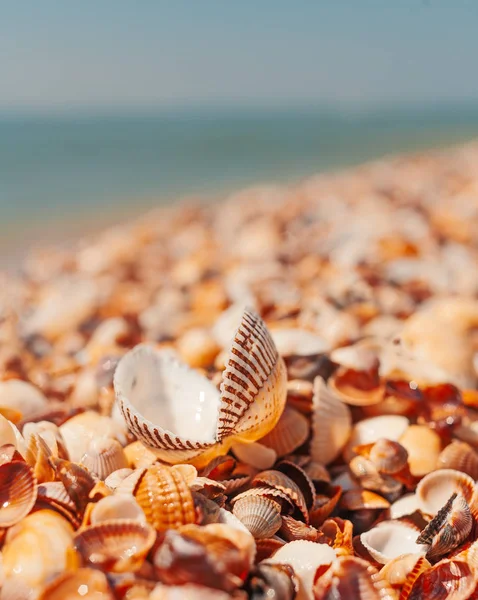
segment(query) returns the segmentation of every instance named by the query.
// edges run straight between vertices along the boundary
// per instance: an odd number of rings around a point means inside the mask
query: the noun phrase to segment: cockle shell
[[[471,477],[462,472],[450,469],[442,469],[430,473],[421,480],[417,486],[416,492],[419,508],[425,513],[434,516],[445,506],[452,494],[456,492],[464,497],[467,503],[471,502],[475,489],[475,482]]]
[[[311,457],[316,461],[322,464],[327,464],[333,461],[340,453],[347,442],[352,430],[350,409],[340,399],[334,392],[330,390],[322,378],[317,377],[314,382],[313,409],[312,426],[313,432],[310,447]]]
[[[307,523],[309,518],[306,502],[302,491],[295,481],[280,471],[274,470],[268,470],[259,473],[254,478],[252,482],[254,486],[264,486],[281,491],[290,501],[302,515]]]
[[[75,535],[74,541],[76,547],[87,563],[115,573],[139,570],[147,554],[151,548],[156,538],[156,531],[149,525],[133,520],[113,520],[90,526]]]
[[[196,522],[196,516],[193,499],[189,487],[181,474],[169,466],[156,464],[149,467],[144,471],[137,484],[134,493],[136,500],[145,513],[147,520],[158,532]]]
[[[444,448],[440,454],[437,461],[437,469],[453,469],[467,474],[474,479],[478,479],[478,453],[468,444],[464,442],[452,441],[449,445]]]
[[[274,450],[278,457],[285,456],[293,452],[303,444],[307,440],[309,433],[309,426],[308,419],[295,409],[286,406],[275,428],[260,440],[262,444]]]
[[[434,600],[463,600],[471,598],[476,586],[476,578],[471,568],[466,562],[458,560],[452,559],[450,560],[442,560],[430,569],[423,571],[414,582],[412,587],[407,596],[407,600],[422,600],[425,598],[430,598]],[[409,592],[405,585],[403,592]]]
[[[405,585],[412,587],[414,582],[422,572],[430,568],[431,565],[422,553],[408,553],[397,557],[386,563],[379,573],[380,578],[384,579],[395,589],[399,589]]]
[[[362,407],[374,405],[380,403],[384,397],[384,388],[380,383],[375,387],[363,390],[357,387],[352,386],[346,382],[345,377],[349,370],[339,369],[328,379],[328,385],[331,391],[339,397],[341,401],[349,405]]]
[[[319,544],[308,541],[299,540],[290,542],[281,547],[274,555],[263,564],[287,564],[292,567],[301,584],[299,592],[297,596],[297,600],[313,600],[314,596],[312,591],[315,575],[318,568],[323,565],[328,565],[332,563],[336,560],[336,552],[329,546],[325,544]]]
[[[32,433],[29,437],[27,451],[25,459],[28,464],[32,467],[34,474],[38,482],[41,483],[55,480],[55,472],[49,461],[49,460],[52,455],[50,448],[45,441],[43,437],[36,433]]]
[[[134,497],[127,494],[118,494],[109,496],[103,498],[93,505],[90,515],[90,522],[95,525],[105,521],[120,520],[126,519],[131,521],[135,521],[141,523],[146,523],[146,517],[144,512],[137,502]]]
[[[360,539],[363,545],[369,553],[378,563],[385,564],[403,554],[416,553],[421,553],[425,555],[428,545],[421,546],[416,544],[419,536],[419,530],[399,521],[383,521],[373,528],[361,534]]]
[[[255,441],[268,433],[277,423],[283,410],[286,397],[286,375],[284,362],[279,356],[263,321],[256,315],[246,310],[233,340],[219,392],[209,380],[176,360],[170,353],[157,351],[140,344],[122,358],[115,373],[114,384],[118,404],[131,432],[154,450],[158,457],[169,463],[192,461],[198,466],[204,466],[216,455],[226,453],[234,441]]]
[[[62,482],[75,505],[80,513],[82,513],[89,501],[89,494],[95,486],[95,481],[86,469],[72,462],[56,458],[50,458],[50,461],[56,472],[56,477]]]
[[[422,477],[435,469],[441,448],[441,439],[437,433],[425,425],[410,425],[399,439],[400,444],[408,451],[408,462],[411,474],[417,477]]]
[[[24,440],[22,436],[15,425],[0,414],[0,438],[2,445],[10,444],[14,445],[20,454],[24,457],[26,454],[26,445]]]
[[[248,496],[234,503],[233,513],[247,528],[255,538],[262,539],[272,537],[278,530],[282,523],[280,514],[281,508],[275,501],[263,496]]]
[[[0,466],[0,527],[10,527],[21,521],[25,517],[29,514],[35,503],[37,496],[37,482],[31,467],[24,462],[16,461],[17,462],[6,463]]]
[[[33,587],[37,587],[43,583],[50,577],[69,569],[77,567],[79,561],[73,546],[73,527],[62,517],[51,510],[40,510],[28,516],[14,526],[8,531],[3,552],[3,561],[6,577],[17,578]]]
[[[126,456],[119,442],[111,438],[93,438],[89,444],[86,452],[81,459],[81,463],[93,474],[97,476],[100,480],[104,480],[112,473],[120,469],[129,467]]]
[[[380,438],[372,447],[370,451],[370,459],[381,473],[390,474],[396,473],[402,469],[407,465],[408,457],[408,453],[404,447],[399,443],[385,438]]]
[[[398,441],[406,431],[409,425],[409,420],[405,417],[397,415],[383,415],[385,416],[374,417],[362,420],[354,425],[351,436],[344,451],[344,457],[350,458],[354,455],[353,448],[365,444],[371,444],[376,442],[381,438],[386,438],[393,441]]]
[[[412,514],[419,509],[418,503],[418,499],[415,493],[411,493],[403,496],[399,499],[394,502],[390,507],[389,513],[391,519],[398,519],[403,516]]]

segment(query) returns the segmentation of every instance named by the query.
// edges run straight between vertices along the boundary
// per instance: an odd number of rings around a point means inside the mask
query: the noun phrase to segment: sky
[[[202,105],[257,106],[324,105],[356,107],[414,104],[478,103],[478,0],[80,0],[0,0],[0,110],[125,109]]]

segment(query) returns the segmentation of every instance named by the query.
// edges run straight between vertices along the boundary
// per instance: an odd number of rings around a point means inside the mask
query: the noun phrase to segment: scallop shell
[[[415,528],[399,521],[383,521],[373,528],[361,534],[360,540],[371,556],[379,563],[384,564],[404,554],[415,553],[422,553],[424,556],[429,546],[425,545],[421,546],[416,543],[420,533]]]
[[[21,462],[12,462],[0,465],[0,527],[11,527],[20,521],[29,514],[35,503],[37,496],[37,483],[32,468],[25,463]]]
[[[149,467],[145,470],[136,486],[134,493],[136,500],[145,513],[147,521],[158,531],[179,527],[196,521],[196,516],[193,499],[188,485],[180,473],[168,466],[156,464]]]
[[[421,480],[416,488],[416,492],[419,508],[425,513],[433,516],[437,514],[440,510],[448,501],[452,494],[456,492],[462,495],[468,504],[471,502],[475,489],[475,482],[471,477],[462,472],[450,469],[442,469],[430,473]]]
[[[95,438],[90,441],[87,451],[80,461],[91,473],[97,476],[100,480],[104,480],[112,473],[120,469],[129,467],[126,456],[119,442],[111,438]]]
[[[234,505],[234,503],[244,498],[252,496],[263,496],[272,499],[281,504],[283,510],[286,509],[291,513],[295,506],[290,497],[290,493],[283,490],[265,486],[257,486],[259,487],[250,488],[238,494],[231,499],[231,504]]]
[[[82,598],[86,600],[115,600],[110,588],[106,576],[97,569],[81,568],[74,572],[63,573],[44,588],[37,600],[76,600]],[[87,593],[82,593],[85,589]]]
[[[406,467],[408,459],[408,453],[404,447],[399,443],[385,438],[381,438],[373,445],[370,451],[370,459],[381,473],[390,474],[396,473]]]
[[[277,465],[276,469],[285,474],[297,484],[303,493],[307,508],[311,508],[314,504],[316,496],[316,488],[306,471],[292,461],[284,460]]]
[[[328,387],[322,378],[317,377],[314,382],[312,429],[312,436],[310,450],[313,460],[323,464],[327,464],[333,461],[340,453],[347,442],[352,430],[350,409]]]
[[[325,565],[333,564],[337,557],[335,552],[332,548],[325,544],[319,544],[309,541],[299,540],[290,542],[279,548],[271,558],[267,559],[267,564],[287,564],[292,567],[301,584],[300,593],[296,599],[313,600],[313,585],[316,572],[319,567]]]
[[[253,486],[266,486],[280,491],[285,494],[296,508],[303,516],[305,521],[308,522],[308,512],[306,502],[303,493],[298,485],[289,477],[280,471],[272,470],[267,470],[256,475],[253,480]]]
[[[465,499],[462,495],[455,492],[420,534],[418,541],[419,543],[430,544],[427,554],[428,560],[436,560],[458,546],[463,541],[467,538],[471,530],[473,523],[473,518],[468,505]]]
[[[444,448],[440,454],[437,461],[437,468],[440,469],[444,468],[448,469],[452,469],[463,472],[467,474],[474,479],[478,479],[478,453],[468,444],[464,442],[454,441]]]
[[[417,477],[422,477],[435,469],[441,448],[441,440],[438,434],[427,426],[423,425],[410,425],[399,439],[400,444],[408,451],[408,462],[411,474]]]
[[[138,570],[152,546],[156,538],[156,533],[152,526],[133,520],[131,521],[122,520],[118,521],[106,521],[89,527],[76,534],[74,540],[76,547],[87,563],[105,570],[116,573]]]
[[[379,576],[387,581],[393,588],[398,590],[403,586],[409,592],[414,582],[420,574],[431,567],[431,565],[422,553],[408,553],[391,560],[385,564],[379,572]]]
[[[262,444],[274,450],[278,457],[286,456],[291,453],[304,444],[309,435],[309,423],[307,418],[295,409],[286,406],[276,426],[264,437],[260,440]]]
[[[146,517],[144,512],[135,499],[135,498],[126,494],[118,494],[103,498],[93,505],[90,515],[90,522],[94,525],[107,521],[125,519],[142,523],[146,523]]]
[[[205,466],[215,455],[225,454],[234,441],[255,441],[268,433],[276,424],[283,410],[286,397],[286,378],[285,365],[278,355],[263,321],[256,315],[246,310],[236,333],[222,378],[220,394],[208,379],[179,362],[170,353],[157,351],[140,344],[122,358],[115,373],[114,384],[118,404],[131,432],[154,450],[157,456],[166,462],[173,463],[193,460],[199,466]]]
[[[277,532],[281,525],[280,505],[268,498],[263,496],[248,496],[234,503],[233,513],[247,528],[252,534],[254,538],[263,539],[271,537]]]

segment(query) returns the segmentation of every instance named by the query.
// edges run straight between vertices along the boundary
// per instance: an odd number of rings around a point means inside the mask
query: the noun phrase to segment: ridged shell
[[[387,509],[390,505],[389,501],[377,494],[367,490],[358,490],[354,489],[346,492],[342,495],[340,502],[340,506],[348,510],[353,511],[365,509]]]
[[[244,498],[251,496],[264,496],[272,499],[280,503],[283,510],[290,512],[295,508],[295,505],[292,501],[289,493],[282,490],[266,486],[257,486],[246,490],[231,498],[231,504],[234,505],[234,503]]]
[[[72,462],[56,458],[51,458],[50,461],[55,469],[57,478],[63,483],[70,497],[73,501],[79,512],[82,513],[89,501],[89,494],[95,486],[95,481],[86,469]]]
[[[295,507],[303,516],[305,521],[308,522],[308,511],[304,496],[298,485],[290,478],[280,471],[272,470],[268,470],[260,473],[253,478],[253,486],[265,486],[273,488],[282,492],[287,496]]]
[[[297,464],[288,460],[282,460],[275,468],[285,474],[297,484],[303,493],[307,508],[311,508],[314,504],[316,496],[316,489],[313,482],[305,471]]]
[[[438,458],[437,465],[437,469],[452,469],[466,473],[474,479],[478,479],[478,453],[468,444],[464,442],[453,441],[443,449]]]
[[[56,504],[59,504],[71,511],[75,511],[76,509],[75,505],[62,482],[58,481],[53,482],[46,482],[38,486],[38,499],[41,500],[52,501]]]
[[[74,572],[63,573],[44,588],[37,600],[113,600],[114,597],[110,589],[106,576],[97,569],[81,568]]]
[[[319,544],[309,541],[300,540],[290,542],[279,548],[271,558],[267,560],[267,564],[287,564],[292,567],[301,584],[302,598],[311,600],[314,598],[313,593],[313,587],[315,575],[318,568],[323,565],[328,565],[332,563],[336,560],[336,554],[334,550],[325,544]]]
[[[396,473],[407,466],[408,453],[404,447],[399,443],[385,438],[381,438],[373,445],[370,451],[370,459],[381,473],[390,474]]]
[[[104,481],[111,473],[120,469],[129,467],[126,456],[119,442],[111,438],[96,438],[91,441],[85,454],[81,459],[81,463],[92,473],[97,476],[100,480]]]
[[[335,551],[338,556],[354,555],[353,542],[353,525],[351,521],[337,517],[326,519],[319,530],[317,540],[320,543],[325,543],[331,546]]]
[[[133,469],[128,468],[124,468],[113,472],[105,479],[105,483],[112,491],[116,490],[123,480],[127,477],[133,473]]]
[[[418,543],[431,544],[427,552],[427,559],[432,560],[436,560],[458,546],[463,541],[467,538],[471,530],[473,522],[473,518],[468,505],[463,496],[455,492],[443,507],[421,533],[418,539]]]
[[[400,556],[386,563],[379,573],[380,578],[385,579],[393,588],[398,590],[403,587],[405,593],[404,597],[406,598],[414,582],[419,576],[423,572],[431,567],[430,563],[422,554],[416,553],[408,553]]]
[[[35,477],[39,483],[55,481],[55,472],[49,461],[50,457],[52,457],[52,453],[49,447],[43,438],[38,433],[32,433],[29,437],[25,461],[32,467]]]
[[[307,418],[295,409],[286,406],[277,424],[272,431],[260,440],[262,444],[274,450],[278,457],[282,457],[291,453],[304,444],[308,437],[309,433],[309,423]]]
[[[282,524],[278,534],[280,537],[288,542],[298,540],[317,541],[318,536],[318,532],[315,527],[307,525],[301,521],[299,521],[290,516],[284,515],[282,518]]]
[[[280,505],[268,498],[263,496],[248,496],[234,503],[233,513],[247,528],[256,539],[263,539],[271,537],[277,532],[281,525]]]
[[[90,520],[91,524],[97,524],[106,521],[125,519],[142,523],[146,523],[146,518],[142,509],[133,497],[126,494],[118,494],[103,498],[93,505],[90,515]]]
[[[147,554],[151,548],[156,538],[156,531],[149,525],[135,521],[120,520],[122,521],[106,521],[96,525],[92,525],[76,534],[74,540],[76,547],[87,563],[110,572],[119,573],[139,570]]]
[[[421,573],[414,583],[408,596],[403,596],[404,599],[411,600],[421,600],[428,598],[435,600],[465,600],[469,599],[476,586],[476,580],[470,566],[465,562],[451,559],[453,560],[444,560],[437,564],[433,567]]]
[[[15,444],[5,444],[0,447],[0,465],[14,461],[24,461],[23,457],[16,449]]]
[[[339,455],[349,438],[352,428],[351,414],[348,406],[341,401],[337,395],[332,392],[322,378],[317,377],[314,382],[312,429],[312,437],[310,445],[310,452],[313,460],[326,465],[331,462]]]
[[[475,488],[475,482],[471,477],[462,472],[450,469],[442,469],[430,473],[421,480],[417,486],[416,493],[419,507],[424,513],[434,516],[447,503],[452,494],[456,492],[462,495],[468,504],[470,504]]]
[[[146,469],[135,489],[134,495],[138,503],[145,513],[147,521],[158,531],[176,528],[186,524],[195,523],[196,517],[193,499],[188,485],[180,473],[167,466],[157,464]]]
[[[10,527],[21,521],[25,517],[29,514],[35,503],[37,496],[37,483],[31,467],[22,462],[12,462],[0,465],[0,527]]]
[[[428,547],[417,545],[417,539],[420,533],[415,528],[399,521],[384,521],[368,531],[361,534],[360,539],[363,545],[374,559],[379,563],[384,564],[404,554],[415,553],[422,553],[424,556]]]

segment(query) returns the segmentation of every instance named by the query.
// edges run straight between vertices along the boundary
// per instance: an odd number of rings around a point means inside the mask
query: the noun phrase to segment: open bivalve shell
[[[147,554],[151,548],[156,538],[156,531],[149,525],[135,521],[120,520],[116,521],[105,521],[99,524],[92,525],[76,534],[74,540],[76,547],[87,563],[115,573],[119,573],[138,570],[141,566]]]
[[[115,372],[114,385],[118,405],[131,432],[152,449],[161,460],[170,463],[192,461],[198,466],[204,466],[216,455],[225,454],[235,441],[255,441],[267,434],[276,424],[283,411],[286,398],[286,372],[284,362],[279,356],[265,325],[258,315],[246,310],[233,340],[219,392],[208,379],[181,363],[168,352],[162,352],[145,345],[137,346],[122,358]]]
[[[417,486],[416,493],[419,508],[425,513],[434,516],[444,507],[450,498],[455,492],[463,496],[467,503],[470,503],[475,491],[475,482],[471,477],[462,472],[451,469],[441,469],[430,473],[421,480]]]
[[[403,554],[416,553],[421,553],[425,555],[429,545],[417,545],[417,539],[419,536],[419,531],[414,527],[399,521],[383,521],[375,527],[361,534],[360,539],[363,545],[369,553],[378,563],[385,564]]]
[[[37,483],[31,467],[24,462],[16,461],[17,462],[6,463],[0,466],[0,527],[10,527],[21,521],[25,517],[29,514],[35,503],[37,496]]]

